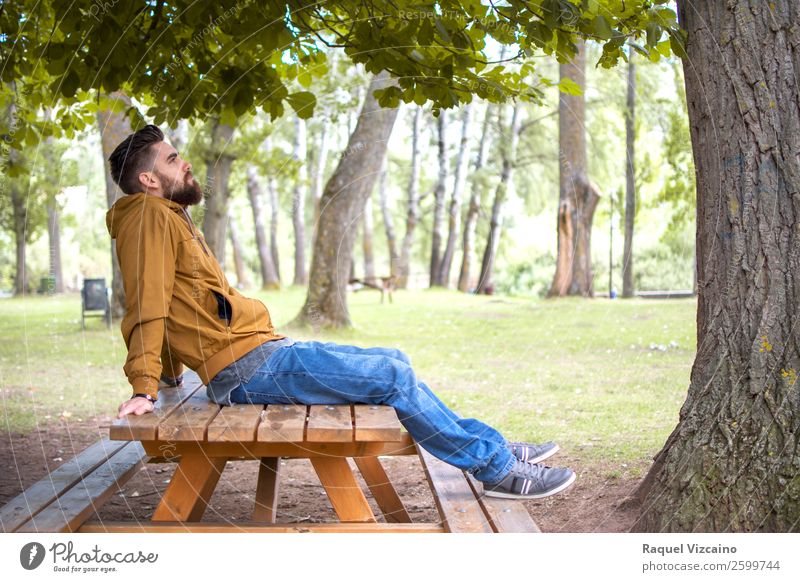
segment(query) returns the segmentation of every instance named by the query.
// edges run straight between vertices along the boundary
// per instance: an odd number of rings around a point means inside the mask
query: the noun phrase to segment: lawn
[[[687,390],[695,349],[695,300],[649,300],[567,299],[554,301],[467,295],[449,291],[396,292],[393,304],[381,305],[372,291],[350,295],[350,307],[355,329],[317,334],[282,328],[297,312],[306,297],[303,289],[289,289],[278,292],[250,292],[268,304],[278,329],[297,339],[315,339],[366,346],[379,345],[397,347],[408,353],[419,376],[461,415],[476,417],[496,426],[511,440],[558,440],[565,452],[588,464],[602,463],[610,473],[635,477],[646,466],[674,427]],[[88,320],[86,332],[80,329],[80,295],[1,300],[0,377],[4,430],[18,432],[50,429],[69,419],[107,421],[130,392],[122,370],[126,352],[117,321],[109,331],[101,319]]]

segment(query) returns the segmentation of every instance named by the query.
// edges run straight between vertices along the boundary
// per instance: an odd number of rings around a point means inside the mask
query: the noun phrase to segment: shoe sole
[[[571,476],[568,480],[556,487],[545,492],[534,494],[527,494],[527,495],[508,493],[497,491],[493,491],[484,489],[484,496],[491,497],[509,499],[539,499],[551,496],[562,492],[572,485],[576,479],[576,474],[573,472]]]

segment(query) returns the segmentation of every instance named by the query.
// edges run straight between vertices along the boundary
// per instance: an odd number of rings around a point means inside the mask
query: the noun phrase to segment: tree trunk
[[[264,215],[258,173],[254,166],[248,166],[247,171],[247,188],[253,214],[256,245],[258,251],[262,282],[262,289],[277,289],[280,285],[279,281],[267,239],[264,224]]]
[[[364,258],[364,280],[369,283],[375,283],[376,279],[374,259],[373,243],[374,235],[374,223],[372,213],[372,198],[370,192],[365,203],[362,225],[363,231],[362,230],[363,238],[362,243]]]
[[[489,130],[494,108],[487,104],[478,150],[472,173],[471,192],[464,228],[462,246],[462,260],[458,284],[459,291],[468,292],[472,289],[471,274],[471,266],[474,259],[475,235],[476,227],[480,209],[482,185],[480,173],[487,155],[490,139]]]
[[[800,272],[800,162],[796,154],[800,149],[800,62],[797,57],[800,5],[792,2],[692,2],[678,0],[680,26],[688,32],[684,70],[693,151],[697,177],[697,264],[698,278],[697,355],[693,365],[687,399],[680,411],[679,421],[635,495],[644,501],[635,531],[761,531],[774,532],[797,531],[800,525],[800,404],[797,381],[800,368],[800,328],[796,325],[800,308],[800,286],[795,280]]]
[[[351,266],[356,235],[356,231],[353,227],[363,210],[367,197],[373,188],[397,114],[397,108],[382,109],[372,93],[394,82],[384,70],[372,79],[367,95],[354,131],[350,138],[347,149],[348,154],[340,159],[338,166],[328,182],[322,197],[322,206],[325,210],[321,217],[318,234],[314,247],[307,300],[294,322],[302,324],[311,324],[316,327],[342,327],[351,325],[346,296],[346,289]]]
[[[231,168],[234,158],[225,152],[230,147],[234,129],[230,126],[220,123],[218,119],[211,119],[211,146],[206,158],[207,178],[207,184],[210,188],[206,195],[202,229],[206,242],[223,269],[225,265],[225,250],[227,219],[228,218],[229,182]]]
[[[307,154],[306,141],[306,125],[304,120],[296,116],[294,121],[295,137],[293,158],[298,166],[297,174],[293,191],[292,206],[292,214],[295,248],[294,275],[293,285],[305,285],[309,282],[306,269],[305,252],[305,194],[307,186],[307,169],[306,158]]]
[[[116,147],[133,131],[125,112],[115,113],[109,110],[99,110],[97,114],[98,128],[101,134],[101,141],[108,207],[111,208],[118,198],[124,195],[112,178],[110,172],[110,167],[107,160]],[[111,287],[112,291],[111,305],[112,317],[121,319],[125,314],[125,299],[123,281],[116,251],[115,241],[113,238],[110,243],[111,251],[112,275]],[[120,101],[127,107],[131,106],[130,98],[119,92],[110,93],[109,98]]]
[[[469,162],[469,135],[471,119],[471,105],[465,105],[462,114],[462,121],[461,136],[456,165],[456,169],[453,192],[449,210],[448,237],[444,254],[441,263],[439,276],[442,286],[450,287],[450,273],[457,240],[459,235],[461,218],[461,208],[463,193],[465,187]]]
[[[559,96],[559,153],[560,187],[557,225],[558,245],[556,272],[547,297],[571,295],[593,296],[593,277],[591,259],[591,229],[595,210],[599,201],[599,189],[588,180],[585,129],[585,45],[580,41],[578,51],[572,62],[560,65],[560,79],[571,78],[584,92],[580,95],[570,95],[562,92]]]
[[[443,218],[445,207],[445,196],[447,183],[449,163],[446,138],[447,124],[447,115],[445,110],[441,110],[437,122],[437,133],[438,161],[439,169],[437,182],[434,191],[434,206],[432,230],[432,237],[430,267],[430,286],[442,286],[441,273],[441,248],[443,236]]]
[[[502,165],[500,180],[496,188],[490,223],[490,229],[484,252],[479,281],[475,292],[489,294],[493,293],[494,289],[492,278],[494,264],[496,257],[502,225],[502,211],[505,201],[513,190],[513,174],[520,128],[521,112],[521,106],[519,102],[514,106],[510,127],[505,127],[505,117],[501,111],[498,121],[499,128],[499,134],[505,136],[501,145]]]
[[[318,151],[314,176],[314,192],[313,190],[314,206],[313,239],[315,239],[320,217],[320,201],[323,193],[324,185],[324,178],[327,161],[329,146],[329,129],[328,131],[329,120],[326,119],[322,126],[319,138]]]
[[[419,220],[419,180],[421,165],[421,145],[420,141],[422,109],[418,106],[415,110],[412,131],[412,149],[411,172],[407,189],[408,193],[407,208],[406,229],[401,248],[401,256],[398,266],[397,288],[402,289],[407,288],[410,275],[411,254],[414,232]]]
[[[48,218],[48,231],[49,253],[50,265],[49,274],[54,280],[54,286],[51,292],[60,293],[64,292],[61,252],[60,221],[59,210],[57,201],[52,197],[48,202],[47,208]]]
[[[384,156],[381,169],[379,181],[379,191],[381,211],[387,238],[387,243],[389,254],[390,276],[396,278],[399,257],[398,252],[396,235],[389,201],[388,184],[388,161],[387,156]]]
[[[633,278],[633,261],[632,246],[636,206],[635,183],[635,102],[636,80],[635,66],[633,60],[635,51],[631,48],[628,55],[627,111],[626,116],[626,201],[625,212],[625,234],[623,258],[623,297],[633,297],[634,293]]]
[[[167,135],[171,144],[177,151],[185,156],[185,150],[188,145],[189,135],[189,125],[188,120],[182,119],[177,121],[176,125],[167,130]]]
[[[28,289],[28,276],[26,268],[26,217],[25,194],[16,184],[12,184],[10,189],[12,206],[16,256],[15,265],[14,288],[14,296],[23,296]]]
[[[240,289],[248,288],[252,286],[244,264],[243,254],[237,228],[233,217],[229,212],[228,223],[228,230],[233,252],[234,263],[237,279],[237,284]]]

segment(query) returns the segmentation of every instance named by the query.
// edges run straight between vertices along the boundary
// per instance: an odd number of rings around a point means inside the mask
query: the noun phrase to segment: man
[[[483,483],[486,496],[529,499],[545,497],[563,491],[576,480],[573,471],[538,464],[559,449],[552,441],[541,445],[507,442],[496,430],[476,420],[461,418],[451,411],[416,376],[407,356],[396,349],[358,347],[328,343],[296,341],[275,332],[267,307],[261,301],[245,297],[230,285],[185,208],[202,201],[202,190],[192,174],[192,165],[182,159],[156,126],[150,125],[127,137],[109,157],[112,177],[126,195],[107,212],[107,226],[116,246],[124,284],[127,310],[120,327],[128,349],[124,370],[133,388],[133,396],[119,407],[119,416],[152,412],[160,381],[179,386],[184,364],[196,371],[206,386],[209,399],[223,405],[254,403],[344,404],[354,402],[391,405],[415,441],[437,457],[472,474]]]

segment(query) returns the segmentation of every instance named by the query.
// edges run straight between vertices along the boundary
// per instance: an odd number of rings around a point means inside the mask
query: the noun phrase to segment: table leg
[[[310,459],[341,522],[375,522],[376,520],[368,503],[350,468],[346,458],[338,457],[318,457]]]
[[[411,523],[411,519],[380,461],[377,457],[355,457],[354,460],[382,512],[387,523]]]
[[[255,502],[255,506],[252,519],[258,522],[275,523],[279,488],[278,478],[280,471],[280,458],[274,457],[265,457],[260,459],[260,463]]]
[[[155,522],[168,521],[193,522],[201,519],[227,461],[225,457],[210,458],[203,454],[186,454],[183,455],[167,489],[151,520]]]

